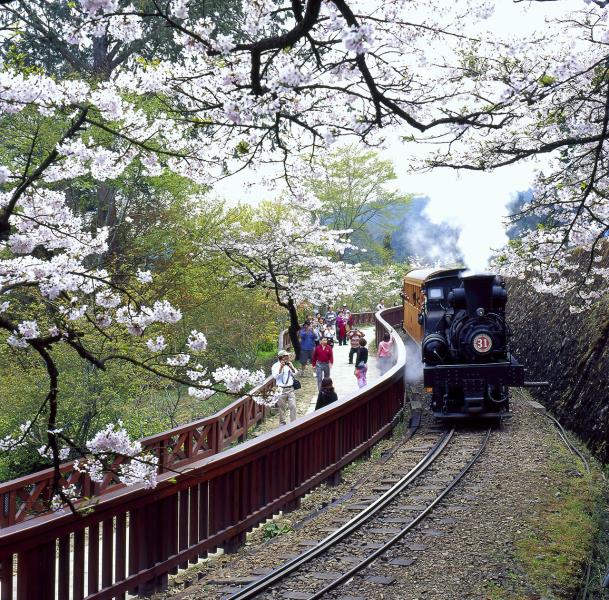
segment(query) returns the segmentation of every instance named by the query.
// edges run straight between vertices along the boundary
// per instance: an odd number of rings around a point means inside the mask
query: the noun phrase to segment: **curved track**
[[[458,483],[479,458],[489,438],[491,428],[482,435],[478,432],[467,431],[456,433],[454,428],[439,439],[419,463],[363,510],[316,545],[231,596],[231,600],[242,600],[258,597],[275,597],[299,589],[311,600],[321,597],[351,579],[377,559],[397,548],[404,537],[421,523]],[[433,497],[421,505],[421,498],[411,494],[423,493],[429,495],[430,490]],[[330,564],[337,566],[341,571],[322,573]],[[318,590],[320,578],[326,585]],[[445,452],[450,446],[451,452]]]

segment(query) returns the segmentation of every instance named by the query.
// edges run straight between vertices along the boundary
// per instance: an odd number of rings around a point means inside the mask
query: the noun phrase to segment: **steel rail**
[[[352,484],[351,488],[341,496],[322,507],[311,512],[293,525],[293,529],[296,531],[315,518],[335,507],[339,506],[352,498],[359,488],[370,480],[373,474],[368,471]],[[398,450],[412,439],[417,432],[420,426],[420,409],[412,410],[411,424],[402,437],[390,448],[382,453],[378,462],[379,465],[386,464],[394,455]]]
[[[330,534],[315,546],[307,550],[270,573],[253,582],[241,590],[230,596],[228,600],[245,600],[254,597],[267,589],[314,558],[320,555],[356,530],[378,512],[386,506],[418,477],[429,468],[442,453],[454,435],[455,428],[451,428],[430,450],[426,456],[390,489],[383,494],[367,507],[360,512],[352,519]]]
[[[391,539],[359,563],[338,578],[327,585],[322,589],[310,596],[309,600],[316,600],[337,587],[354,576],[360,571],[375,560],[397,542],[429,514],[433,509],[457,484],[465,475],[477,460],[485,448],[493,428],[489,428],[479,448],[474,456],[468,463],[438,496],[420,513],[398,533],[394,535]]]
[[[545,416],[549,419],[553,421],[559,431],[559,435],[565,444],[572,453],[579,457],[587,473],[590,473],[590,467],[588,462],[581,451],[568,439],[567,432],[559,421],[552,415],[546,412],[545,411]]]

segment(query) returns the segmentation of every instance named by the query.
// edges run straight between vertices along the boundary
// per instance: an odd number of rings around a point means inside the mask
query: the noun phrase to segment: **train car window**
[[[438,300],[443,298],[443,289],[441,288],[432,288],[428,289],[428,298],[431,300]]]

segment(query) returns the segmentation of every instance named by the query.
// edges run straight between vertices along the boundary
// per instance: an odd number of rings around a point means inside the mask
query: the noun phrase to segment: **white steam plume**
[[[434,224],[447,224],[460,230],[457,245],[464,260],[465,266],[474,271],[485,271],[488,267],[489,259],[508,242],[505,232],[504,218],[508,215],[507,204],[514,199],[518,192],[530,188],[534,178],[532,164],[521,164],[503,168],[490,173],[469,172],[457,173],[453,171],[438,169],[429,174],[410,175],[406,181],[431,199],[424,212]],[[434,240],[430,239],[429,244],[434,246]]]

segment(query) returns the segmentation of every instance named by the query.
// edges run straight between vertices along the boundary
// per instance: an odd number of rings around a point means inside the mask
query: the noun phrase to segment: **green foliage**
[[[557,483],[547,488],[540,512],[530,521],[528,532],[516,543],[516,555],[529,579],[539,593],[545,597],[573,597],[577,590],[581,573],[592,548],[599,514],[597,508],[603,506],[603,485],[596,470],[589,474],[574,470],[573,457],[565,447],[553,441],[556,459],[550,466],[549,480]]]
[[[179,352],[191,329],[204,330],[209,342],[205,365],[210,371],[226,363],[249,368],[267,367],[275,352],[280,321],[278,309],[273,300],[260,291],[242,289],[230,278],[230,266],[223,257],[201,260],[192,260],[200,254],[200,245],[214,238],[224,220],[222,207],[200,195],[191,198],[192,187],[179,177],[167,175],[147,182],[134,182],[140,189],[141,213],[133,212],[132,222],[124,222],[123,252],[113,267],[119,277],[127,277],[138,268],[152,269],[154,276],[151,292],[154,297],[165,297],[182,309],[183,317],[177,327],[168,327],[162,332],[171,348]],[[110,361],[103,371],[85,362],[68,347],[59,345],[52,353],[59,371],[59,421],[65,425],[65,432],[82,444],[108,423],[122,420],[131,437],[140,438],[216,412],[234,400],[235,395],[217,394],[205,402],[192,398],[184,387],[151,374],[128,362]],[[15,431],[18,426],[35,415],[48,390],[48,382],[44,366],[33,352],[17,352],[3,344],[0,353],[0,438]],[[0,480],[10,479],[48,466],[35,449],[45,443],[44,413],[35,431],[39,444],[0,456]],[[95,355],[122,354],[143,358],[146,354],[145,337],[140,340],[125,336],[114,326],[105,331],[113,339],[92,335],[92,331],[83,331],[88,347]],[[19,304],[29,306],[25,296]],[[25,308],[21,318],[28,319],[28,314]]]
[[[292,532],[293,528],[288,524],[279,524],[275,521],[265,523],[262,527],[263,535],[263,539],[267,540],[282,535]]]
[[[550,86],[557,81],[556,78],[548,74],[544,73],[543,75],[539,77],[538,82],[542,87],[548,87]]]
[[[380,299],[384,299],[386,307],[398,305],[402,302],[400,295],[399,295],[403,288],[403,277],[411,268],[409,265],[405,264],[383,265],[370,265],[366,267],[367,273],[364,277],[363,284],[356,294],[344,301],[346,301],[352,311],[357,312],[374,310]]]
[[[396,230],[395,220],[390,217],[396,207],[409,204],[411,197],[391,189],[390,185],[396,178],[391,161],[380,159],[374,151],[363,152],[356,146],[345,146],[336,151],[323,167],[324,175],[307,183],[322,205],[317,212],[323,224],[338,230],[353,230],[350,241],[367,252],[350,252],[348,259],[356,262],[387,263],[391,261],[393,253],[391,246],[391,232]],[[381,230],[381,239],[377,240],[370,234],[370,227],[373,225]]]

